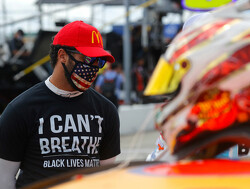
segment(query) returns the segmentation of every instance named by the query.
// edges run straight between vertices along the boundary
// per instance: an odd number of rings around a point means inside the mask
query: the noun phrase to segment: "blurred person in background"
[[[97,91],[107,98],[108,99],[118,108],[119,108],[120,95],[122,87],[124,80],[124,78],[121,72],[120,68],[117,63],[112,64],[108,62],[106,65],[106,68],[104,72],[98,76],[95,86],[96,91]]]
[[[24,36],[25,34],[22,29],[18,29],[20,30],[17,30],[15,34],[14,33],[14,37],[9,41],[9,46],[11,54],[11,57],[17,56],[17,59],[23,60],[27,59],[27,58],[30,54],[25,47]]]
[[[134,67],[132,71],[132,87],[133,89],[136,93],[136,97],[135,102],[138,103],[143,103],[143,92],[147,83],[149,78],[149,74],[145,66],[145,61],[143,56],[139,56],[136,61],[136,65]]]

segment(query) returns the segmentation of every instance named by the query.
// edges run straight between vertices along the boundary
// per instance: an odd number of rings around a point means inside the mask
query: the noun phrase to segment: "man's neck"
[[[73,90],[68,91],[66,90],[61,89],[55,85],[51,82],[52,76],[50,76],[45,82],[46,85],[51,91],[60,96],[67,97],[73,97],[78,96],[82,94],[82,92]]]

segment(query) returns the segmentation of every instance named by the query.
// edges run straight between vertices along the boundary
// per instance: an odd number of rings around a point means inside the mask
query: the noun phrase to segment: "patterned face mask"
[[[89,67],[83,65],[77,62],[71,74],[71,79],[73,83],[77,88],[78,90],[83,91],[87,90],[91,85],[95,79],[99,70],[99,68]]]
[[[74,61],[75,63],[75,65],[71,72],[69,72],[66,66],[62,63],[63,66],[68,80],[72,86],[74,88],[77,90],[82,92],[87,90],[91,85],[94,81],[97,75],[97,73],[99,70],[99,68],[95,66],[88,66],[77,60],[69,53],[65,50],[68,55],[69,55],[70,59]]]

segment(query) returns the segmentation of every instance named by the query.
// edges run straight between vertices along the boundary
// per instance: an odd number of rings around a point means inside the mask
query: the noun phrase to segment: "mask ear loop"
[[[71,72],[72,73],[69,72],[65,64],[66,63],[61,63],[65,71],[67,79],[73,88],[78,91],[83,92],[84,92],[84,91],[76,87],[76,86],[73,82],[71,78],[71,76],[73,72],[76,65],[74,67]]]
[[[75,62],[75,64],[72,70],[71,70],[70,74],[71,76],[77,66],[77,65],[81,63],[78,63],[72,55],[66,51],[67,55],[68,53],[69,58]]]
[[[65,70],[69,78],[71,78],[71,76],[73,73],[75,69],[79,63],[77,62],[76,61],[72,55],[65,49],[64,49],[66,53],[69,57],[69,58],[75,62],[75,64],[72,70],[70,71],[72,72],[69,72],[65,64],[66,63],[62,63]],[[70,80],[71,82],[71,79]]]
[[[66,66],[65,63],[61,62],[62,65],[65,71],[67,79],[73,88],[78,91],[83,92],[84,92],[84,91],[76,87],[76,86],[73,82],[71,78],[71,76],[75,69],[78,63],[76,61],[74,66],[73,68],[69,73],[69,71]],[[73,56],[65,49],[64,50],[71,60],[73,59],[71,57]]]

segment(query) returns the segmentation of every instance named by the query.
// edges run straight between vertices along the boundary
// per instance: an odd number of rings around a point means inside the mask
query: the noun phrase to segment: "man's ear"
[[[58,57],[57,57],[59,62],[66,63],[68,59],[68,57],[66,53],[63,49],[59,49],[58,52]]]

